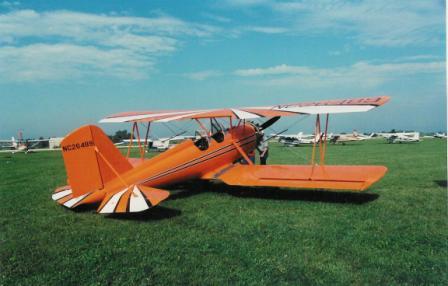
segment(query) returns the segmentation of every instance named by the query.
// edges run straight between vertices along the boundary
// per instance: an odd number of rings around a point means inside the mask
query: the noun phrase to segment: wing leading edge
[[[290,116],[305,114],[349,113],[352,112],[365,112],[382,105],[388,102],[390,98],[387,96],[378,96],[376,97],[359,98],[353,99],[333,100],[298,103],[271,106],[257,107],[234,108],[218,109],[196,110],[181,110],[128,112],[111,115],[99,121],[103,123],[144,122],[167,122],[176,120],[226,117],[230,117],[236,119],[251,119],[263,117]]]

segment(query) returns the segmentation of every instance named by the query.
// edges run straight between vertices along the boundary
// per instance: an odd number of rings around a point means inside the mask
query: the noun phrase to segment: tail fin
[[[17,146],[18,146],[16,141],[14,137],[11,137],[12,146],[13,148],[17,148]]]
[[[61,144],[63,157],[66,169],[69,184],[73,193],[73,197],[77,197],[92,191],[103,189],[106,183],[115,178],[117,173],[120,174],[132,169],[131,165],[115,146],[103,131],[99,127],[91,125],[87,125],[77,129],[65,137]]]

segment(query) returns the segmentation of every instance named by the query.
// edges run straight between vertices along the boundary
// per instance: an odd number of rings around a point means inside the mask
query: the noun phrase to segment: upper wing
[[[364,112],[384,104],[389,101],[389,96],[379,96],[377,97],[359,98],[353,99],[333,100],[299,103],[281,105],[258,107],[236,108],[198,110],[157,111],[153,112],[142,111],[144,112],[129,112],[112,115],[100,120],[101,123],[141,122],[167,122],[175,120],[192,119],[219,117],[229,117],[237,119],[252,119],[262,117],[289,116],[301,114],[318,114],[337,113],[360,112]]]

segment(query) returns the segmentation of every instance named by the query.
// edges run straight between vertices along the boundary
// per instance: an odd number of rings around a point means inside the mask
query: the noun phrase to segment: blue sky
[[[199,1],[0,1],[0,139],[14,136],[22,129],[26,137],[47,136],[60,136],[83,124],[92,123],[111,113],[134,110],[177,109],[250,106],[390,94],[392,101],[385,106],[368,113],[335,115],[330,127],[335,132],[352,130],[373,131],[396,129],[438,131],[446,129],[446,111],[445,2],[440,0],[416,1],[292,1],[251,0]],[[291,131],[311,131],[311,118],[291,127]],[[281,120],[277,128],[291,125],[296,119]],[[123,126],[102,125],[109,132]]]

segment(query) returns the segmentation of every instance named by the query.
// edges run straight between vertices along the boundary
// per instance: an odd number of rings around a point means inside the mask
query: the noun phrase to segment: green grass
[[[50,198],[54,188],[65,183],[65,173],[60,152],[45,152],[33,154],[0,154],[0,285],[134,285],[157,284],[163,285],[182,284],[276,284],[395,285],[448,284],[448,246],[446,174],[446,140],[426,140],[417,144],[385,144],[380,139],[343,146],[329,146],[327,157],[328,164],[380,164],[388,167],[390,172],[367,192],[362,194],[241,188],[231,188],[224,185],[193,183],[178,187],[171,198],[158,207],[137,216],[107,217],[96,214],[92,208],[74,212],[57,205]],[[287,148],[272,144],[269,163],[300,164],[309,160],[311,147]]]

